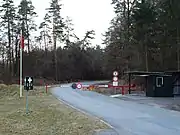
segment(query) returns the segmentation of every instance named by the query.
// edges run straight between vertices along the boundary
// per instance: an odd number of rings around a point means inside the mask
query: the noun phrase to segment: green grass
[[[35,87],[36,90],[29,93],[29,108],[30,114],[27,115],[25,112],[25,97],[19,99],[19,87],[16,85],[7,86],[5,85],[0,85],[0,135],[57,135],[88,135],[92,134],[96,130],[104,129],[109,128],[97,119],[83,114],[65,105],[53,97],[50,93],[46,94],[44,88],[40,87]]]

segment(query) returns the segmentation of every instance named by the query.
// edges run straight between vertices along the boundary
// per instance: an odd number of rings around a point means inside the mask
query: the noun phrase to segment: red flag
[[[21,30],[21,34],[20,43],[22,44],[20,44],[22,49],[24,49],[24,39],[23,32]]]

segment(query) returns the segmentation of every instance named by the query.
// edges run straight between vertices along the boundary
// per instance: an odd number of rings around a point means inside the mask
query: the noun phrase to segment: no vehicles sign
[[[114,71],[113,74],[113,76],[118,76],[118,72],[116,71]]]

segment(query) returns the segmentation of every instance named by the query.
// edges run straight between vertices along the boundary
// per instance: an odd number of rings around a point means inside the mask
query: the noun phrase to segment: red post
[[[122,95],[124,95],[124,87],[122,85]]]
[[[133,84],[129,86],[130,85],[122,85],[114,87],[114,86],[110,84],[109,83],[108,88],[121,88],[121,92],[123,96],[125,93],[125,88],[130,88],[128,87],[133,88],[137,85]]]

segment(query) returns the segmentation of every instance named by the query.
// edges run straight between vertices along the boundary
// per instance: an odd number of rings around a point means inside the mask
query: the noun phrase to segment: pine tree
[[[64,24],[65,24],[64,29],[64,39],[66,43],[66,47],[69,47],[70,43],[70,38],[74,36],[73,30],[74,32],[73,26],[72,19],[71,19],[68,17],[67,17]]]
[[[33,5],[31,0],[23,0],[20,3],[19,7],[18,5],[18,12],[19,22],[21,25],[23,21],[24,23],[24,35],[27,40],[28,53],[29,51],[30,53],[30,32],[34,30],[36,30],[36,24],[34,22],[35,17],[37,17],[37,13],[35,11],[35,7]]]
[[[3,0],[3,2],[1,6],[1,20],[2,18],[1,26],[7,36],[6,36],[8,41],[7,50],[8,48],[7,53],[7,57],[9,62],[7,62],[7,66],[9,70],[9,76],[11,79],[11,76],[13,72],[12,68],[13,56],[13,45],[12,45],[14,30],[15,23],[14,21],[16,16],[15,14],[15,10],[16,12],[15,7],[13,1],[14,0]]]
[[[41,22],[39,28],[41,31],[40,30],[40,35],[38,39],[43,41],[44,43],[44,45],[46,53],[47,53],[48,45],[51,41],[51,37],[50,32],[51,34],[50,21],[50,17],[47,13],[44,18],[43,22]]]
[[[63,42],[64,36],[63,32],[64,26],[63,17],[62,19],[61,12],[61,8],[62,4],[59,3],[59,0],[51,0],[49,11],[49,13],[48,11],[50,17],[49,19],[51,20],[48,20],[52,23],[53,27],[52,29],[53,33],[53,44],[54,48],[53,46],[54,50],[53,63],[53,68],[55,72],[55,77],[57,82],[58,78],[58,72],[57,67],[58,69],[57,65],[58,67],[57,62],[57,53],[56,55],[57,51],[56,53],[57,43],[57,39],[61,42]]]

